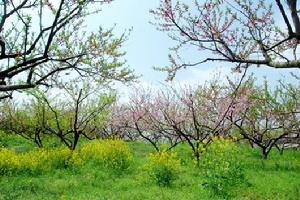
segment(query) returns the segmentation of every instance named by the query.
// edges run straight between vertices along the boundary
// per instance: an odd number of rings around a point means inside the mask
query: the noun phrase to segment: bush
[[[67,148],[63,147],[64,148],[50,149],[36,149],[20,155],[21,157],[22,155],[21,162],[21,166],[24,171],[28,171],[33,173],[37,173],[51,170],[52,169],[66,168],[67,167],[72,156],[72,152]]]
[[[161,152],[157,152],[149,154],[148,159],[148,164],[145,165],[145,168],[150,176],[150,177],[154,179],[156,183],[160,186],[169,186],[177,177],[178,179],[178,174],[180,170],[181,165],[176,152],[168,152],[165,151]]]
[[[0,148],[0,175],[12,175],[20,166],[20,161],[18,156],[15,151],[16,150],[13,150],[5,148]]]
[[[88,143],[79,151],[71,151],[65,147],[60,147],[52,149],[47,149],[41,148],[22,153],[16,153],[15,149],[4,148],[0,148],[0,175],[7,175],[9,176],[15,173],[25,173],[38,174],[55,169],[64,168],[71,166],[80,166],[90,160],[98,164],[102,165],[108,169],[112,169],[119,172],[125,170],[130,166],[132,159],[132,155],[126,143],[121,140],[114,139],[112,140],[104,140],[100,141],[98,140]]]
[[[201,162],[201,168],[205,177],[206,181],[205,185],[214,195],[221,196],[224,198],[228,198],[232,194],[231,189],[238,185],[242,184],[246,182],[244,174],[243,166],[240,160],[242,160],[239,150],[232,140],[220,137],[218,138],[214,138],[214,140],[207,152],[203,156]]]
[[[108,139],[104,140],[95,140],[84,145],[81,150],[80,153],[81,154],[83,158],[93,160],[96,164],[100,164],[104,166],[105,168],[114,170],[119,172],[128,169],[132,161],[132,157],[133,157],[128,146],[124,141],[117,139]]]
[[[6,148],[0,148],[0,175],[11,175],[14,173],[30,173],[37,174],[51,170],[51,169],[64,168],[70,165],[80,165],[80,159],[75,152],[72,153],[69,149],[65,148],[49,149],[43,149],[41,148],[32,150],[28,152],[16,154],[15,150],[10,149]]]

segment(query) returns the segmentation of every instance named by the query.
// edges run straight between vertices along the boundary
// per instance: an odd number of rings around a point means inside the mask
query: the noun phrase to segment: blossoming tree
[[[225,88],[215,83],[201,87],[193,88],[186,88],[179,90],[168,88],[164,90],[154,92],[149,90],[143,90],[134,94],[130,102],[127,106],[126,112],[121,113],[116,121],[119,127],[123,127],[130,128],[132,132],[138,133],[144,139],[152,144],[157,151],[161,151],[161,145],[168,145],[168,150],[174,147],[180,142],[184,142],[189,145],[194,155],[196,165],[199,165],[201,155],[208,147],[212,141],[213,137],[229,135],[232,126],[232,122],[227,120],[227,116],[235,114],[229,110],[237,103],[232,102],[231,94]]]
[[[168,72],[170,80],[174,77],[177,70],[190,66],[196,66],[211,61],[218,61],[236,64],[234,69],[239,72],[243,66],[254,65],[264,65],[275,68],[300,68],[300,61],[297,54],[297,49],[300,38],[300,24],[299,13],[297,7],[297,0],[291,0],[283,1],[279,0],[269,1],[258,0],[258,1],[247,0],[243,1],[237,0],[210,0],[200,1],[196,0],[187,2],[180,0],[161,0],[158,8],[151,10],[157,20],[154,23],[160,31],[167,32],[171,39],[177,43],[169,57],[171,62],[171,66],[161,69]],[[184,61],[181,50],[187,47],[195,47],[195,52],[199,51],[199,55],[207,55],[205,59],[192,62],[188,62]]]
[[[262,158],[266,160],[271,150],[278,145],[278,142],[288,136],[299,133],[300,123],[299,113],[298,96],[294,96],[281,86],[279,86],[273,91],[269,90],[267,83],[262,87],[254,87],[251,92],[244,96],[245,100],[240,104],[240,111],[235,120],[231,119],[243,138],[247,140],[252,144],[261,149]]]

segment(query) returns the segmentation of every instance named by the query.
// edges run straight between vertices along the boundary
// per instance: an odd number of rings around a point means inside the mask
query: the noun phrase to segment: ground
[[[7,176],[0,176],[0,199],[10,199],[14,200],[21,199],[85,199],[120,200],[131,199],[129,200],[139,199],[143,200],[150,199],[157,200],[210,199],[222,199],[222,197],[212,196],[203,185],[204,181],[200,170],[194,167],[192,160],[192,155],[187,145],[183,145],[179,146],[175,149],[181,159],[182,167],[177,179],[169,186],[165,187],[159,186],[148,175],[144,167],[147,162],[146,158],[149,153],[154,151],[151,145],[140,142],[127,142],[133,155],[132,163],[128,169],[121,173],[115,173],[103,167],[92,164],[87,164],[80,167],[68,167],[59,169],[55,169],[45,172],[37,174],[23,173],[18,173]],[[261,160],[259,151],[244,145],[239,146],[244,154],[241,158],[244,164],[244,169],[248,183],[242,186],[238,186],[233,189],[233,195],[230,199],[245,199],[294,200],[300,199],[300,151],[288,150],[282,156],[275,150],[271,152],[268,160]],[[35,147],[19,138],[1,138],[2,145],[11,148],[16,148],[18,152],[26,151]]]

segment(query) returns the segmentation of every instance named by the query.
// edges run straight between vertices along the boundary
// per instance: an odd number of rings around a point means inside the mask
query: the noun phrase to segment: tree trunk
[[[78,143],[79,138],[80,136],[80,132],[75,131],[74,134],[74,138],[73,143],[71,147],[71,150],[74,151],[75,150]]]
[[[262,158],[263,160],[267,160],[269,151],[266,150],[268,149],[263,149],[262,152]]]
[[[251,147],[252,148],[254,148],[254,145],[252,141],[248,140]]]
[[[200,156],[199,152],[194,152],[194,154],[196,161],[195,160],[196,163],[195,164],[198,169],[200,166]]]
[[[42,141],[40,137],[40,133],[38,131],[35,135],[35,143],[39,146],[37,147],[42,148],[43,146]]]

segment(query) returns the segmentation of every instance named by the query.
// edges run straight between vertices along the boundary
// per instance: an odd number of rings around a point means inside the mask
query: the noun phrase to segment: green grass
[[[121,174],[116,174],[92,163],[88,163],[80,168],[69,167],[64,169],[54,169],[37,175],[23,174],[14,174],[10,176],[0,176],[0,200],[5,199],[10,199],[14,200],[21,199],[85,199],[114,200],[131,199],[129,200],[139,199],[143,200],[147,199],[168,200],[219,199],[210,194],[203,186],[204,181],[199,169],[194,168],[192,160],[192,154],[187,146],[183,145],[176,148],[182,161],[183,167],[178,179],[169,187],[159,187],[155,182],[150,179],[143,166],[147,162],[146,157],[153,149],[150,145],[140,142],[130,142],[129,145],[134,155],[133,162],[130,168]],[[269,160],[261,160],[260,155],[258,150],[249,148],[246,146],[241,146],[243,154],[240,158],[243,160],[246,176],[249,183],[243,186],[236,187],[232,190],[236,199],[248,199],[254,200],[259,199],[282,200],[286,199],[291,200],[295,200],[300,199],[300,151],[287,150],[282,156],[275,149],[270,155]],[[3,146],[3,140],[8,148],[16,148],[20,151],[26,151],[34,147],[31,144],[19,138],[10,136],[0,140],[0,146]]]

